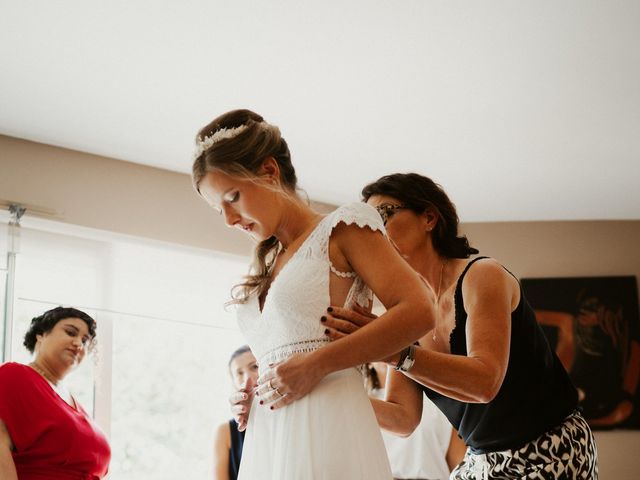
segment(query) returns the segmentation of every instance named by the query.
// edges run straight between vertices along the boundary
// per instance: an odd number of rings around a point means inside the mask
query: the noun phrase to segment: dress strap
[[[338,271],[329,259],[330,268],[331,272],[338,276],[342,278],[354,278],[358,275],[354,271],[346,272]]]
[[[459,278],[457,282],[458,284],[456,288],[456,289],[460,287],[462,283],[464,277],[471,266],[476,262],[480,260],[489,258],[491,257],[485,256],[480,256],[470,261],[464,269]]]
[[[467,316],[464,306],[462,295],[462,285],[464,277],[472,265],[476,262],[483,259],[490,258],[486,256],[480,256],[470,261],[466,266],[456,282],[456,287],[454,293],[454,307],[455,323],[449,339],[451,353],[462,355],[467,355],[466,347],[465,332]]]
[[[354,224],[361,228],[367,227],[374,231],[380,231],[386,235],[385,228],[382,219],[374,207],[368,204],[361,202],[354,202],[340,207],[330,214],[329,229],[333,230],[339,223],[343,223],[347,225]]]
[[[325,242],[322,246],[323,253],[329,261],[330,269],[332,273],[342,278],[354,278],[358,275],[354,271],[344,272],[338,270],[331,262],[328,255],[328,245],[329,239],[334,228],[341,223],[348,225],[354,224],[361,228],[368,228],[374,231],[381,231],[386,237],[386,232],[381,218],[377,211],[371,206],[362,202],[354,202],[354,203],[343,205],[330,214],[327,224],[327,230]]]
[[[456,310],[457,312],[458,301],[462,302],[462,291],[461,289],[464,278],[471,266],[476,262],[480,260],[489,258],[491,257],[485,256],[481,256],[472,260],[468,263],[459,277],[456,283],[456,287],[454,295],[455,300],[456,304]],[[462,306],[462,303],[459,304]]]

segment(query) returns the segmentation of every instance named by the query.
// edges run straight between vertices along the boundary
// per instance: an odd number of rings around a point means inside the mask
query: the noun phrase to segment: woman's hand
[[[277,364],[270,365],[269,369],[261,375],[258,381],[258,387],[256,394],[260,400],[260,404],[274,410],[285,406],[307,395],[326,374],[318,364],[314,364],[313,358],[313,352],[293,355],[286,360]]]
[[[331,307],[327,309],[327,314],[321,318],[321,322],[326,326],[325,334],[334,341],[352,333],[369,323],[378,317],[359,305],[355,304],[352,310],[338,307]]]
[[[367,309],[355,303],[353,309],[348,309],[337,307],[330,307],[327,311],[327,315],[321,318],[321,323],[327,327],[325,333],[331,340],[336,340],[344,337],[356,331],[374,320],[378,317]],[[396,353],[388,357],[379,360],[395,367],[399,354]]]
[[[243,432],[246,428],[248,419],[256,387],[253,383],[252,379],[248,378],[247,382],[242,387],[242,388],[232,394],[229,399],[231,406],[231,410],[235,420],[238,424],[238,431]]]

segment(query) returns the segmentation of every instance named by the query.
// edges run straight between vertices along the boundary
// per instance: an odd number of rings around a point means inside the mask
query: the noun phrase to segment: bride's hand
[[[332,340],[336,340],[352,333],[374,320],[378,317],[366,309],[356,304],[352,309],[348,309],[337,307],[331,307],[327,310],[327,314],[321,318],[321,322],[326,328],[325,334]]]
[[[307,395],[326,374],[316,365],[312,364],[312,352],[293,355],[286,360],[277,364],[270,365],[269,369],[262,374],[258,380],[258,388],[256,392],[260,405],[267,406],[273,410],[283,407]]]

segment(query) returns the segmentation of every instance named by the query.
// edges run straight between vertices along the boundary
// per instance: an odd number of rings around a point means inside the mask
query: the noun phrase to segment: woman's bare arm
[[[448,449],[446,455],[446,460],[450,471],[452,471],[457,465],[461,463],[463,459],[466,452],[467,448],[463,441],[458,435],[458,433],[455,428],[452,428],[450,441]]]
[[[508,363],[511,331],[511,313],[519,303],[519,285],[515,279],[493,260],[484,260],[475,264],[468,272],[463,283],[464,308],[468,315],[466,327],[467,355],[454,355],[418,347],[415,351],[415,362],[411,370],[406,375],[418,382],[444,395],[462,401],[474,403],[486,403],[496,395],[502,384]],[[325,322],[332,338],[340,341],[353,336],[376,322],[373,315],[364,313],[360,309],[350,310],[336,308]],[[394,355],[386,361],[394,365],[398,355]]]
[[[509,356],[511,328],[511,313],[515,308],[519,300],[519,286],[516,280],[495,261],[487,260],[476,263],[468,272],[462,286],[464,306],[468,316],[466,325],[467,355],[454,355],[421,348],[416,349],[414,366],[406,375],[418,382],[442,394],[460,401],[472,403],[489,403],[495,396],[501,387],[507,368]]]
[[[318,363],[330,372],[339,370],[370,361],[380,360],[399,351],[431,330],[434,324],[434,311],[428,291],[418,275],[399,254],[385,237],[378,232],[343,225],[339,225],[335,231],[334,236],[346,261],[372,290],[387,310],[375,320],[353,334],[332,343],[315,352]]]
[[[229,480],[229,462],[230,440],[230,427],[229,423],[224,423],[217,428],[214,443],[213,453],[214,459],[214,480]]]
[[[0,479],[5,480],[18,480],[15,464],[13,460],[12,453],[14,446],[6,426],[2,420],[0,420]]]
[[[385,400],[372,399],[372,404],[380,427],[398,436],[409,436],[419,424],[422,416],[423,398],[423,392],[414,381],[392,369],[388,369],[387,374]]]
[[[272,409],[284,406],[304,396],[323,378],[329,373],[384,358],[399,351],[432,329],[434,322],[434,312],[426,286],[382,234],[365,228],[341,224],[334,231],[333,237],[349,265],[375,293],[388,311],[356,332],[310,353],[294,356],[264,373],[258,381],[260,387],[257,393],[264,403],[271,404]],[[273,393],[269,386],[278,388],[281,396]]]

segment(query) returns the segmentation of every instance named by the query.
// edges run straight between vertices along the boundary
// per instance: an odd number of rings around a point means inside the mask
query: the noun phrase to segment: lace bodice
[[[280,271],[271,285],[261,313],[257,295],[253,295],[246,303],[237,307],[238,323],[260,366],[280,361],[295,353],[314,350],[328,342],[320,319],[330,304],[329,282],[331,271],[335,272],[329,258],[329,239],[334,228],[340,223],[355,224],[362,228],[366,227],[385,233],[382,220],[374,208],[364,203],[353,203],[341,207],[322,219],[316,227]],[[354,281],[345,301],[347,307],[357,303],[365,306],[372,298],[372,292],[357,275],[346,272],[336,272],[341,276],[353,277]]]

